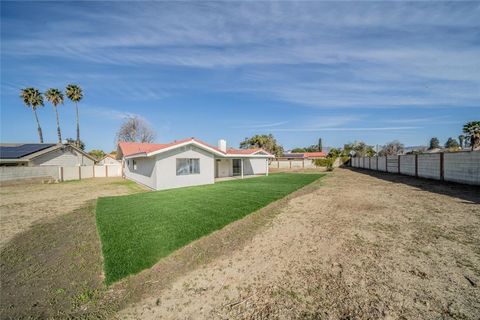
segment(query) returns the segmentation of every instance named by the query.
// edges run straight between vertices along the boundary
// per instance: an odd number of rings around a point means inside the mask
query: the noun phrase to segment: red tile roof
[[[229,148],[226,153],[229,154],[252,154],[261,150],[260,148],[248,149],[237,149]]]
[[[305,158],[320,157],[326,157],[327,155],[326,153],[322,152],[307,152],[303,153]]]
[[[236,149],[230,148],[225,152],[221,151],[219,148],[204,142],[198,139],[194,138],[188,138],[186,139],[178,140],[170,143],[164,144],[139,143],[135,142],[120,142],[119,146],[122,152],[123,156],[128,156],[140,153],[149,153],[160,150],[190,141],[194,141],[205,146],[224,154],[240,154],[245,155],[252,154],[256,152],[262,150],[258,148],[254,149]]]

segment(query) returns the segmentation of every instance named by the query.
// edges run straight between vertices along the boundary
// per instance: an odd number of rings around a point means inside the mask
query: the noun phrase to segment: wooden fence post
[[[418,154],[415,154],[415,177],[418,177]]]
[[[443,181],[444,179],[444,154],[442,151],[440,154],[440,180]]]

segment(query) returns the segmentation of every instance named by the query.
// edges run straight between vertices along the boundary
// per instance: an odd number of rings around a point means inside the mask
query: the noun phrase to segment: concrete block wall
[[[476,185],[480,185],[480,152],[460,152],[456,153],[444,153],[444,180],[456,182]]]
[[[433,179],[440,180],[440,158],[441,156],[439,152],[435,154],[418,154],[418,176],[421,177]]]
[[[416,159],[416,155],[403,155],[405,156],[400,156],[400,173],[403,174],[408,175],[415,176],[416,172],[415,168],[416,162],[415,157]]]
[[[49,166],[27,167],[15,167],[0,167],[0,181],[12,181],[25,179],[40,178],[45,178],[49,179],[58,180],[59,178],[59,168],[56,166]]]
[[[384,171],[385,173],[386,169],[386,157],[378,157],[378,171]]]
[[[381,157],[363,158],[351,158],[351,165],[353,167],[370,169],[378,171],[386,171],[387,168],[389,173],[397,173],[431,179],[449,181],[474,185],[480,185],[480,151],[472,151],[470,152],[461,152],[409,155]]]
[[[370,159],[371,169],[373,170],[377,170],[377,157],[373,157]]]
[[[387,171],[391,173],[399,173],[398,168],[398,156],[387,156]]]

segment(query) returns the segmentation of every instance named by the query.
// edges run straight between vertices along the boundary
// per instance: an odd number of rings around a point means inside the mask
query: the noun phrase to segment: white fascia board
[[[265,155],[247,154],[228,154],[223,157],[228,158],[275,158],[275,156],[271,155]]]

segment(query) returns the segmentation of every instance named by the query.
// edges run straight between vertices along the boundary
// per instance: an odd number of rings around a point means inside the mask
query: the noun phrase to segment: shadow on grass
[[[392,173],[383,172],[365,169],[348,167],[344,167],[344,168],[390,182],[404,184],[426,191],[445,195],[461,199],[465,201],[465,203],[478,204],[480,203],[480,186],[475,186],[450,182],[427,179]]]

